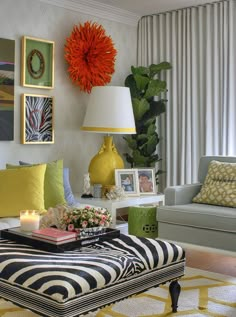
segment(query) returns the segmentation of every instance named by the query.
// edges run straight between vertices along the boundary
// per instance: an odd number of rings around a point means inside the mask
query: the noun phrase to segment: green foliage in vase
[[[167,100],[161,97],[167,92],[166,81],[160,79],[160,76],[163,72],[171,69],[171,64],[167,62],[163,62],[159,64],[153,64],[148,67],[142,67],[144,66],[137,67],[131,66],[131,75],[128,75],[125,81],[125,86],[130,88],[137,134],[126,136],[124,137],[130,149],[130,153],[123,153],[128,163],[130,163],[131,167],[154,167],[156,162],[160,161],[160,158],[156,150],[160,140],[156,130],[156,118],[158,116],[166,111],[166,104]],[[157,171],[157,175],[161,173],[161,171]]]

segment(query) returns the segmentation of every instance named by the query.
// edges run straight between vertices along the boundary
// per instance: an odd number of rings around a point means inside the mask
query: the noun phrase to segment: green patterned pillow
[[[236,207],[236,163],[231,163],[215,161],[211,161],[209,165],[208,172],[203,185],[200,192],[193,198],[193,202],[207,204],[224,206],[231,207]]]

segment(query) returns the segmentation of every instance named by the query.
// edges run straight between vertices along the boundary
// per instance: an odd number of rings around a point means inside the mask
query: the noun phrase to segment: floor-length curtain
[[[229,0],[148,16],[144,17],[139,21],[138,34],[138,66],[144,66],[168,60],[172,65],[172,70],[166,73],[167,87],[167,111],[158,121],[157,129],[161,137],[160,155],[163,159],[161,168],[165,170],[165,179],[162,179],[162,187],[173,185],[196,182],[199,159],[202,155],[236,155],[236,30],[236,0]]]

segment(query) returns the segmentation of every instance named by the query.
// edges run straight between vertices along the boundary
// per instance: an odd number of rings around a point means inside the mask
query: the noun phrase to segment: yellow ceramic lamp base
[[[101,148],[98,153],[92,159],[89,166],[89,172],[90,176],[91,184],[95,184],[98,183],[104,185],[102,186],[109,185],[114,185],[115,181],[114,170],[117,169],[124,169],[124,164],[123,160],[119,154],[118,154],[117,150],[114,145],[112,136],[104,136],[104,142]]]

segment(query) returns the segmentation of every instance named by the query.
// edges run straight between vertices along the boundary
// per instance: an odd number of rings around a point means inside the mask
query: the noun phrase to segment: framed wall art
[[[155,173],[155,169],[153,168],[139,168],[138,171],[138,178],[139,190],[141,195],[156,194],[156,186]]]
[[[13,40],[0,38],[0,141],[10,141],[14,140],[14,79],[15,57],[15,41]]]
[[[22,120],[21,124],[22,132],[22,144],[50,144],[54,143],[54,125],[53,120],[54,98],[50,96],[42,95],[23,94],[21,102]]]
[[[54,87],[54,42],[46,40],[31,37],[24,36],[22,39],[22,50],[21,81],[22,85],[28,87],[51,89]]]
[[[115,169],[115,180],[116,186],[118,186],[123,188],[126,195],[129,196],[135,196],[139,195],[138,175],[137,170],[138,169]]]

